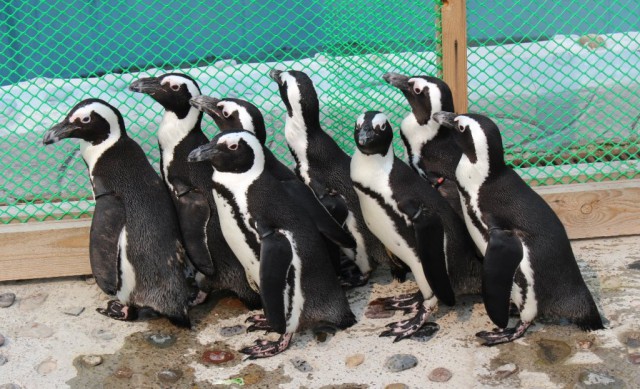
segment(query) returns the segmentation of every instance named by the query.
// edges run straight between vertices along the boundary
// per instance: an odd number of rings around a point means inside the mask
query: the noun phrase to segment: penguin
[[[313,191],[308,187],[283,163],[266,147],[266,130],[263,116],[257,107],[248,101],[234,98],[219,99],[202,95],[191,99],[191,104],[211,117],[222,132],[237,129],[243,129],[254,133],[262,145],[265,156],[265,169],[283,184],[285,188],[300,207],[310,214],[317,228],[323,233],[335,269],[345,287],[357,286],[361,284],[362,276],[354,262],[345,256],[341,256],[340,247],[347,249],[353,249],[357,246],[355,241],[332,216],[315,195]],[[335,196],[327,195],[323,200],[333,214],[341,215],[343,223],[348,211],[342,201],[336,201]]]
[[[213,290],[224,290],[231,291],[250,309],[260,308],[260,296],[248,283],[242,266],[231,250],[223,237],[212,192],[213,186],[211,179],[213,171],[210,163],[188,163],[187,158],[189,153],[197,147],[210,142],[201,129],[202,113],[190,105],[190,99],[201,94],[198,84],[193,78],[181,73],[168,73],[159,77],[141,78],[131,83],[128,90],[149,95],[165,109],[157,134],[161,157],[160,164],[161,175],[175,205],[179,219],[179,224],[187,253],[195,266],[206,278],[205,285]]]
[[[118,320],[132,320],[136,318],[136,307],[148,307],[165,316],[174,324],[181,327],[191,327],[187,311],[188,304],[197,291],[192,288],[185,276],[189,260],[183,247],[175,211],[168,193],[161,180],[148,161],[141,147],[127,135],[122,114],[114,107],[101,99],[87,99],[76,105],[62,121],[51,128],[44,134],[43,143],[48,145],[66,138],[80,138],[82,157],[86,163],[96,203],[90,231],[90,264],[98,286],[107,294],[117,296],[117,300],[110,301],[106,310],[99,308],[98,312]]]
[[[509,342],[522,337],[537,316],[566,319],[587,331],[602,329],[603,323],[593,298],[582,277],[564,227],[557,216],[545,201],[524,182],[516,172],[505,164],[501,134],[496,124],[486,116],[475,114],[459,115],[447,112],[433,113],[433,119],[453,133],[461,151],[456,173],[466,225],[477,247],[483,255],[482,294],[485,307],[490,318],[499,328],[493,331],[483,331],[476,334],[488,346]],[[507,328],[510,300],[518,308],[520,318],[515,327]]]
[[[449,87],[442,79],[423,75],[411,77],[395,73],[388,73],[382,76],[386,82],[400,90],[405,97],[411,108],[411,112],[403,120],[401,124],[400,133],[408,155],[410,166],[423,178],[429,181],[448,202],[461,219],[463,216],[455,175],[455,171],[458,161],[459,149],[450,131],[443,129],[432,119],[431,113],[441,111],[454,112],[453,96]]]
[[[438,299],[451,307],[455,302],[455,294],[480,293],[480,262],[475,260],[473,243],[462,220],[457,217],[455,212],[428,182],[424,180],[406,164],[394,155],[393,144],[393,130],[385,114],[378,111],[368,111],[358,118],[355,126],[354,137],[357,147],[351,160],[350,173],[367,227],[380,239],[391,252],[411,269],[420,291],[409,299],[403,297],[386,299],[389,304],[417,314],[411,319],[388,325],[389,329],[380,336],[396,336],[395,341],[409,337],[424,325],[428,317],[437,307]]]
[[[189,161],[210,161],[214,168],[213,181],[216,189],[214,193],[224,235],[245,268],[247,276],[260,292],[266,319],[273,330],[281,334],[277,341],[257,340],[256,344],[240,350],[251,358],[269,357],[282,352],[288,347],[294,332],[306,329],[344,329],[353,325],[356,320],[337,278],[334,273],[321,235],[308,215],[298,211],[291,196],[279,181],[265,169],[265,158],[263,146],[253,133],[242,130],[222,132],[215,136],[209,144],[201,146],[190,153]]]
[[[296,70],[282,71],[274,69],[270,72],[270,77],[277,83],[281,97],[287,109],[287,114],[284,132],[287,143],[296,163],[295,172],[304,183],[313,189],[318,197],[323,197],[327,193],[337,193],[343,200],[348,211],[345,224],[357,243],[356,250],[344,251],[356,264],[366,279],[377,264],[384,263],[394,264],[390,259],[384,246],[368,229],[364,221],[350,175],[350,158],[322,128],[320,124],[318,98],[312,81],[307,74]]]

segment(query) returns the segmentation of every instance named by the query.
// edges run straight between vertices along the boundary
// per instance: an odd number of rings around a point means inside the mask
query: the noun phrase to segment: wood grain
[[[457,113],[464,113],[468,112],[467,80],[467,35],[466,12],[466,0],[444,0],[441,9],[441,21],[442,31],[440,36],[442,59],[441,57],[442,72],[441,77],[448,84],[452,91],[455,109]]]

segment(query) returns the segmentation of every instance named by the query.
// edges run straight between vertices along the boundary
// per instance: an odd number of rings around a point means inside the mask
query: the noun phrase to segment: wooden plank
[[[51,221],[4,225],[0,226],[0,281],[23,279],[44,278],[87,274],[91,274],[89,262],[89,238],[90,218],[81,220],[71,220]]]
[[[441,50],[442,78],[451,88],[453,95],[454,105],[457,113],[464,113],[468,112],[467,80],[467,35],[466,12],[466,0],[443,0],[441,11]]]
[[[90,219],[82,219],[0,225],[0,281],[23,279],[44,278],[90,274],[88,255]],[[611,182],[547,186],[534,188],[550,205],[558,215],[565,226],[571,239],[592,238],[628,235],[640,235],[640,179]]]

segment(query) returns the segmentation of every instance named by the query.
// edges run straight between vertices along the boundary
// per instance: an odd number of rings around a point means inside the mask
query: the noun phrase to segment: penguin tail
[[[177,327],[191,329],[191,323],[189,318],[187,314],[185,314],[181,315],[167,316],[168,320]]]
[[[584,317],[578,319],[574,321],[577,326],[584,331],[592,331],[596,330],[605,329],[600,315],[596,309],[592,309],[589,314]]]

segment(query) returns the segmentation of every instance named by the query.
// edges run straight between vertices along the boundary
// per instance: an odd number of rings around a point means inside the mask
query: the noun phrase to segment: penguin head
[[[264,153],[262,149],[262,145],[253,133],[243,130],[237,129],[219,133],[212,139],[210,143],[203,145],[193,150],[188,157],[188,162],[210,161],[216,171],[226,173],[242,174],[250,171],[261,172],[264,167]]]
[[[108,103],[99,99],[87,99],[76,105],[69,113],[64,120],[47,130],[43,138],[44,145],[55,143],[65,138],[77,138],[85,141],[95,146],[109,139],[115,141],[122,137],[126,137],[125,127],[123,117],[119,111]]]
[[[433,119],[442,126],[448,129],[454,133],[455,139],[465,156],[474,164],[479,162],[488,164],[495,167],[504,166],[504,159],[502,142],[500,132],[496,124],[489,118],[483,115],[469,113],[460,115],[449,112],[437,112],[433,114]]]
[[[175,113],[178,119],[183,119],[188,115],[191,108],[190,99],[201,94],[199,87],[195,80],[185,74],[179,73],[169,73],[158,77],[140,78],[129,85],[129,90],[146,94],[150,96],[164,107],[167,111]]]
[[[207,96],[201,95],[191,99],[190,104],[194,107],[210,116],[222,132],[238,129],[242,129],[254,133],[261,143],[265,145],[266,139],[266,131],[263,117],[260,111],[256,106],[249,102],[241,99],[229,98],[219,99]]]
[[[392,128],[385,114],[378,111],[369,111],[359,116],[355,124],[354,138],[358,149],[363,153],[368,155],[375,154],[379,154],[386,155],[391,146],[393,138]]]
[[[319,103],[316,91],[310,77],[304,72],[293,70],[283,71],[272,69],[269,74],[272,79],[277,83],[281,97],[287,109],[289,118],[303,121],[306,127],[319,128]]]
[[[410,77],[396,73],[387,73],[382,77],[385,81],[399,89],[404,95],[410,105],[417,122],[420,125],[425,125],[431,120],[431,116],[433,112],[443,111],[454,112],[452,93],[450,89],[445,82],[437,78],[424,75]]]

